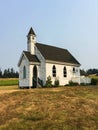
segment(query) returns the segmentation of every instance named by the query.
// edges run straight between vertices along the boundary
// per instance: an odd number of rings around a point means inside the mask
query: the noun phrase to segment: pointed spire
[[[32,30],[32,26],[29,31],[28,35],[32,34],[36,36],[36,35],[33,29]]]

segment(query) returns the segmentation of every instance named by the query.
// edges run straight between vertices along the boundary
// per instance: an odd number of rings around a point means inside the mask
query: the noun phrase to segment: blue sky
[[[26,37],[29,30],[31,26],[32,26],[37,36],[37,42],[39,42],[63,48],[68,49],[82,65],[81,68],[87,70],[85,69],[94,68],[98,68],[98,62],[97,58],[98,54],[98,0],[15,0],[17,1],[11,0],[0,0],[0,68],[3,69],[10,67],[12,67],[16,70],[18,70],[17,65],[20,56],[22,52],[22,51],[27,49],[27,41]]]

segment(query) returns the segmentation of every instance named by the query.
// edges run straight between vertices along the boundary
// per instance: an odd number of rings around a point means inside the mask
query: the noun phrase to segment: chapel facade
[[[27,51],[23,51],[20,58],[18,63],[19,71],[19,87],[33,87],[31,88],[41,87],[45,85],[46,83],[47,77],[50,76],[53,84],[54,84],[55,80],[59,80],[60,85],[65,85],[67,84],[74,79],[76,80],[74,81],[80,83],[80,64],[70,52],[66,49],[61,48],[44,44],[36,42],[36,35],[33,29],[31,27],[27,36]]]

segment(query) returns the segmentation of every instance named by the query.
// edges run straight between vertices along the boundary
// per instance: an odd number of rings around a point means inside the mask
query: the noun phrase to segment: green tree
[[[59,79],[56,78],[54,82],[54,86],[57,87],[59,86]]]
[[[51,76],[48,76],[47,78],[45,87],[52,87],[52,83]]]
[[[0,78],[2,78],[2,70],[0,68]]]

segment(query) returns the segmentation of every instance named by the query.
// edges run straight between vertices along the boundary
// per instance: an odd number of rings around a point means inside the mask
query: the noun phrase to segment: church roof
[[[29,36],[31,34],[36,35],[33,29],[31,28],[33,27],[31,27],[28,34]]]
[[[29,54],[31,53],[27,51],[23,51],[27,58],[28,58],[29,62],[40,62],[37,57],[36,55]]]
[[[53,61],[62,62],[74,64],[80,65],[80,64],[71,54],[67,49],[64,49],[52,46],[39,43],[36,43],[36,45],[39,50],[45,59],[48,60]]]

